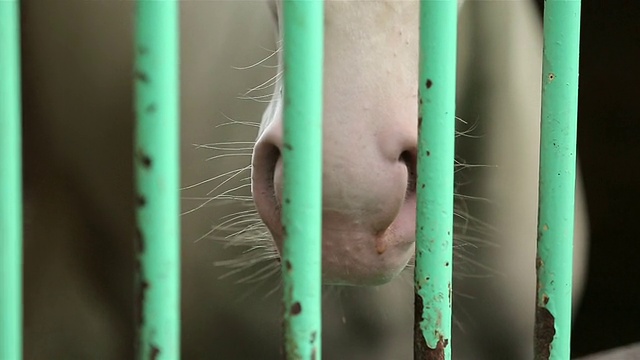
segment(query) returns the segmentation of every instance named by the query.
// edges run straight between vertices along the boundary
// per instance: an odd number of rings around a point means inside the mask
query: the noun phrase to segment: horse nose
[[[415,181],[416,127],[399,128],[398,124],[386,126],[371,126],[370,121],[345,122],[327,118],[323,125],[323,279],[325,283],[360,285],[385,283],[402,271],[412,254],[415,228]],[[265,128],[255,144],[252,162],[252,192],[257,211],[270,232],[280,252],[284,240],[280,216],[281,212],[283,127],[281,117],[276,117]]]

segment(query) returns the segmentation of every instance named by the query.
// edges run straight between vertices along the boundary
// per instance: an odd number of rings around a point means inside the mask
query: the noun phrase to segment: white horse
[[[25,55],[27,160],[25,266],[25,357],[32,359],[65,358],[130,359],[134,332],[131,311],[133,274],[131,158],[132,2],[42,1],[24,0]],[[489,200],[461,202],[469,226],[462,219],[456,237],[472,245],[458,248],[455,308],[457,326],[453,341],[455,359],[530,358],[533,317],[541,40],[539,22],[534,5],[527,1],[468,2],[460,13],[459,79],[458,114],[461,133],[476,125],[469,137],[458,137],[458,157],[468,163],[488,166],[460,170],[459,193]],[[326,184],[341,185],[338,157],[348,144],[339,130],[349,127],[363,136],[355,139],[351,156],[344,158],[345,174],[354,184],[341,188],[351,197],[359,198],[361,206],[372,203],[358,189],[364,162],[370,162],[388,176],[368,178],[376,196],[387,196],[375,181],[383,177],[396,197],[381,200],[394,203],[409,177],[406,165],[396,161],[399,149],[411,150],[414,137],[417,5],[414,1],[380,2],[327,1],[326,117],[328,146]],[[183,185],[250,165],[247,157],[222,157],[210,162],[203,161],[211,152],[193,151],[191,143],[254,141],[257,128],[243,125],[216,126],[232,119],[234,124],[259,120],[265,103],[238,100],[238,94],[267,81],[276,69],[257,67],[234,70],[258,62],[275,47],[273,15],[266,1],[181,1],[183,157]],[[278,295],[237,300],[260,283],[233,284],[217,278],[228,270],[210,264],[237,255],[209,241],[193,241],[244,208],[222,201],[220,206],[203,208],[183,217],[183,358],[279,359],[280,303]],[[372,287],[340,287],[324,299],[324,354],[327,359],[410,359],[412,352],[412,290],[409,271],[386,285]],[[402,268],[411,250],[395,251],[389,246],[387,252],[399,254],[380,266],[338,259],[334,282],[377,283],[387,280]],[[579,185],[576,237],[576,295],[581,291],[586,224],[582,191]],[[256,238],[235,241],[270,248],[264,256],[277,272],[271,239],[254,226]],[[357,211],[356,202],[342,203],[335,186],[327,195],[328,204]],[[260,141],[265,142],[269,121],[278,122],[277,112],[266,112]],[[185,191],[184,212],[195,207],[190,189]],[[361,270],[357,277],[345,277],[339,266]],[[247,170],[225,184],[231,188],[244,185],[234,179],[248,176]],[[371,132],[376,125],[383,134],[376,143]],[[220,188],[210,195],[222,200],[225,189]],[[202,185],[192,190],[207,192],[214,186]],[[239,194],[249,197],[247,182]],[[256,268],[246,268],[256,276],[262,276]],[[241,213],[234,218],[243,225]]]

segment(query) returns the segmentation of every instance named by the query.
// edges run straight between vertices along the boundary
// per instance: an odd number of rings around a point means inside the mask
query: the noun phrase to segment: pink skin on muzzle
[[[415,238],[415,162],[417,137],[418,3],[403,1],[380,2],[326,1],[325,6],[325,27],[323,152],[323,281],[330,284],[373,285],[388,282],[404,268],[413,254]],[[283,240],[280,212],[282,181],[282,115],[278,84],[274,97],[263,118],[261,130],[253,152],[252,191],[258,213],[270,231],[280,252]]]

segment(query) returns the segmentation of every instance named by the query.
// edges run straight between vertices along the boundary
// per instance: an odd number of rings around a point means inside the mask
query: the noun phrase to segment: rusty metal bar
[[[416,252],[414,284],[415,288],[414,359],[451,359],[452,270],[453,266],[453,231],[455,112],[457,22],[457,0],[440,1],[422,0],[420,4],[420,20],[419,97],[417,187]]]
[[[535,340],[535,358],[566,360],[570,357],[572,287],[572,266],[574,227],[578,83],[580,16],[581,1],[577,0],[546,0],[544,11],[544,37],[541,135],[540,156],[539,205],[537,253],[536,263],[537,273],[537,290]]]

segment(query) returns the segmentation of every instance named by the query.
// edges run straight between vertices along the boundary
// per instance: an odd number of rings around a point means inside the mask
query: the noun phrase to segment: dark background
[[[638,109],[640,76],[640,2],[616,0],[612,1],[583,1],[582,8],[578,148],[586,189],[591,236],[589,273],[585,294],[574,324],[572,347],[573,357],[640,341],[640,262],[638,258],[640,248],[637,226],[640,214],[637,207],[640,203],[640,169],[637,163],[640,158],[640,113]],[[543,0],[537,0],[541,12]]]

